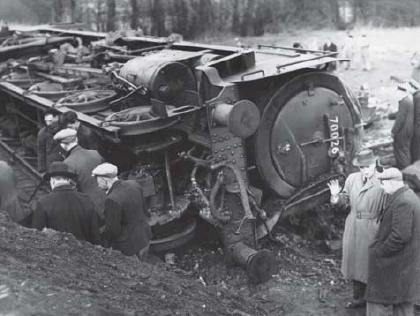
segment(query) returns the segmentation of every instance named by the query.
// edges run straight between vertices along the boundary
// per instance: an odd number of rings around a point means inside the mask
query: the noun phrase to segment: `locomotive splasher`
[[[326,184],[330,179],[344,176],[346,163],[359,143],[361,126],[358,103],[344,84],[337,77],[322,70],[326,63],[336,61],[335,57],[326,52],[311,52],[280,47],[271,47],[238,51],[236,47],[214,46],[185,42],[171,43],[164,39],[137,37],[123,37],[111,45],[92,41],[104,38],[104,34],[97,33],[48,29],[40,31],[70,36],[78,36],[94,47],[90,55],[79,58],[78,64],[74,64],[75,57],[67,53],[65,62],[58,63],[56,58],[31,51],[31,59],[9,64],[8,73],[0,84],[1,95],[9,101],[1,106],[3,117],[12,116],[20,127],[38,123],[40,110],[53,106],[60,112],[76,110],[81,121],[98,135],[100,152],[107,160],[118,165],[123,172],[121,176],[137,179],[142,185],[152,216],[150,220],[155,234],[152,246],[158,252],[181,244],[193,236],[195,225],[194,216],[198,215],[216,227],[223,239],[227,261],[244,266],[251,281],[257,283],[267,280],[275,268],[274,256],[269,250],[255,250],[257,240],[269,232],[281,216],[286,216],[297,210],[306,210],[326,201],[328,194]],[[10,79],[17,74],[29,81],[42,80],[59,83],[65,98],[54,102],[45,98],[52,93],[38,93],[27,84],[18,86]],[[283,207],[268,216],[261,207],[261,199],[272,192],[285,200]],[[169,225],[186,218],[184,230],[169,236],[160,233]],[[78,86],[88,87],[93,81],[97,81],[104,90],[75,91]],[[45,84],[36,87],[58,86]],[[21,76],[25,69],[31,71]]]

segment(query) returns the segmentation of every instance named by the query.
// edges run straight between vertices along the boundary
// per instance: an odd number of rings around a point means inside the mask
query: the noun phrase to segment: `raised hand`
[[[339,181],[337,180],[332,180],[327,184],[330,190],[331,195],[334,196],[338,195],[341,191],[341,186],[340,188]]]

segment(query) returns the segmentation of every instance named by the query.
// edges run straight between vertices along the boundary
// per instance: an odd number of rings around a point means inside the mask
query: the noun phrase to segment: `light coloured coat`
[[[368,279],[368,247],[373,241],[378,227],[377,218],[383,205],[385,194],[375,174],[363,184],[363,178],[361,173],[357,172],[349,175],[345,182],[344,190],[340,193],[338,205],[350,205],[351,210],[346,219],[343,237],[343,254],[341,270],[345,279],[355,280],[366,283]]]

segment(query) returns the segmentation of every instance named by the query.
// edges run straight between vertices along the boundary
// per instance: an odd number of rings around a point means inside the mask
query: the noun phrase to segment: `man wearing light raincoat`
[[[364,297],[368,275],[368,247],[373,242],[376,232],[378,226],[377,219],[383,204],[384,192],[376,175],[376,162],[377,158],[370,149],[362,149],[357,153],[352,165],[359,167],[360,171],[350,174],[346,180],[342,191],[337,179],[329,182],[329,186],[331,193],[331,204],[341,206],[350,206],[351,210],[346,219],[343,237],[343,256],[341,270],[344,278],[353,281],[353,299],[346,304],[346,308],[362,307],[366,304]]]

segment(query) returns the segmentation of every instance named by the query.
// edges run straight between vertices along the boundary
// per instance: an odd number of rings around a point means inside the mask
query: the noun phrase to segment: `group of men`
[[[86,241],[119,250],[127,256],[136,255],[142,261],[146,259],[152,234],[148,221],[142,189],[136,180],[118,180],[118,167],[106,162],[96,149],[98,144],[91,141],[93,138],[91,132],[81,125],[75,112],[66,112],[59,117],[56,112],[47,111],[44,116],[46,126],[41,129],[38,134],[38,149],[39,171],[44,173],[43,179],[50,184],[52,192],[37,201],[32,218],[32,227],[39,229],[48,228],[73,234],[77,239]],[[81,143],[90,148],[84,148]]]
[[[380,173],[377,169],[377,158],[370,149],[363,149],[357,153],[352,165],[359,167],[359,172],[352,173],[347,177],[343,190],[336,179],[329,183],[332,204],[344,206],[350,206],[350,212],[346,219],[343,237],[343,257],[341,270],[345,279],[353,280],[353,299],[346,304],[346,308],[354,308],[366,306],[367,316],[388,316],[388,305],[393,305],[393,316],[412,316],[415,304],[420,304],[420,200],[411,189],[404,184],[401,171],[396,168],[389,168]]]

